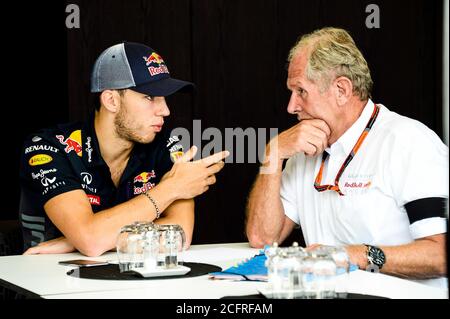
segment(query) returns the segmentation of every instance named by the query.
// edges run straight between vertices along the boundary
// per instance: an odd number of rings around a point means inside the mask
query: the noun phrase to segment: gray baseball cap
[[[151,48],[142,44],[129,42],[125,42],[109,47],[99,56],[94,65],[91,76],[91,92],[101,92],[108,89],[131,89],[140,93],[155,96],[167,96],[183,89],[190,89],[194,87],[193,83],[179,80],[170,77],[169,71],[162,57]]]

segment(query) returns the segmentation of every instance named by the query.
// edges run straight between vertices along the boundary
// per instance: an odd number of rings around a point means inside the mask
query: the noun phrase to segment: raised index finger
[[[229,151],[222,151],[209,156],[202,159],[200,161],[207,167],[220,161],[224,159],[230,155]]]

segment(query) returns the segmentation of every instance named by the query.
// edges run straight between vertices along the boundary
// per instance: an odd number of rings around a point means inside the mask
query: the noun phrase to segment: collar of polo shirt
[[[345,156],[348,156],[352,150],[361,134],[365,128],[371,116],[374,107],[374,103],[369,99],[360,116],[357,120],[338,140],[325,150],[330,156],[334,155],[345,154]]]

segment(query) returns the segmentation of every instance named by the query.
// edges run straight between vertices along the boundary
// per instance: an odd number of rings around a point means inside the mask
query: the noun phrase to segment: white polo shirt
[[[344,197],[333,191],[318,192],[314,187],[314,182],[321,164],[322,154],[312,157],[298,154],[288,160],[282,175],[281,197],[285,213],[291,220],[300,225],[307,245],[315,243],[330,245],[369,244],[378,246],[406,244],[418,238],[446,232],[446,217],[435,217],[420,219],[411,224],[404,205],[419,199],[435,197],[448,199],[449,189],[448,173],[449,167],[448,148],[434,132],[419,122],[390,111],[384,105],[380,105],[380,112],[374,124],[360,148],[341,176],[339,185]],[[374,103],[369,100],[358,120],[330,147],[326,150],[330,155],[324,166],[323,178],[321,184],[333,184],[338,171],[363,131],[374,109]]]

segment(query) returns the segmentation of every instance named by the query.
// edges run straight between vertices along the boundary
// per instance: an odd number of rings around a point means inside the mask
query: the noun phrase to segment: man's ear
[[[102,105],[109,111],[113,113],[117,113],[120,108],[120,94],[115,90],[106,90],[101,93],[100,98],[101,105]]]
[[[334,85],[336,89],[336,98],[338,105],[345,105],[350,99],[353,95],[353,85],[351,81],[346,77],[342,76],[337,78],[334,81]]]

